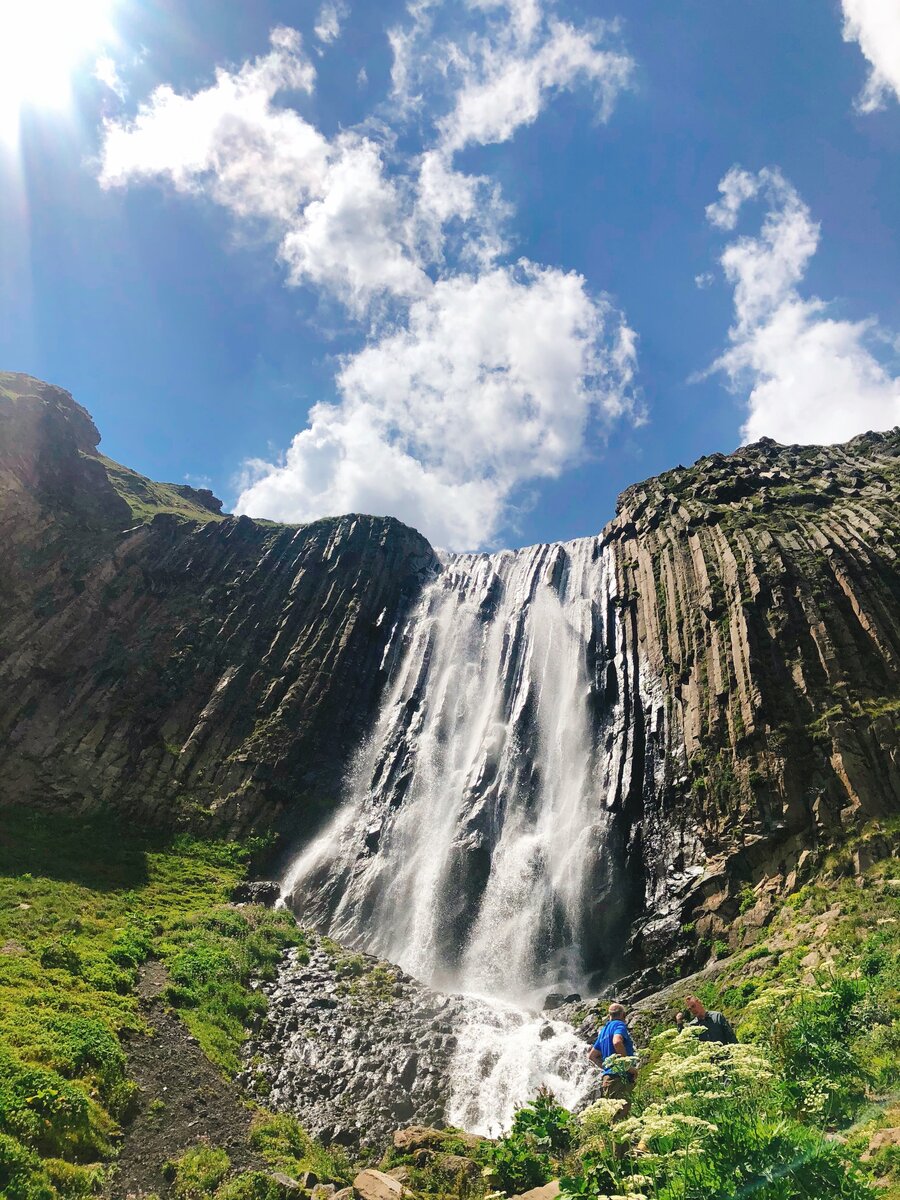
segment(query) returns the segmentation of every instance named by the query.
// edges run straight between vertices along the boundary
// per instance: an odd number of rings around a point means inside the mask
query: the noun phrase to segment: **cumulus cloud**
[[[720,182],[721,199],[707,209],[708,220],[720,229],[735,230],[745,203],[761,200],[767,207],[759,236],[740,236],[726,246],[720,260],[727,280],[734,286],[735,320],[729,334],[731,344],[711,368],[725,373],[735,391],[748,391],[748,415],[741,434],[747,442],[767,435],[786,443],[834,443],[870,429],[887,429],[900,422],[900,378],[893,376],[876,353],[890,344],[875,320],[849,321],[830,316],[828,304],[817,297],[804,298],[798,289],[819,243],[820,228],[796,190],[777,169],[765,169],[754,175],[736,166]]]
[[[274,103],[284,92],[312,91],[316,71],[304,56],[298,33],[282,28],[273,32],[271,51],[233,72],[219,68],[212,85],[192,95],[178,95],[168,85],[157,88],[132,121],[107,121],[100,181],[103,187],[121,186],[136,180],[163,179],[182,192],[207,195],[238,218],[262,221],[276,242],[292,284],[310,283],[328,290],[355,312],[363,313],[377,296],[413,296],[421,293],[429,282],[410,248],[401,197],[384,169],[380,148],[370,139],[348,131],[330,141],[294,110]]]
[[[391,31],[390,38],[394,56],[392,74],[395,96],[405,106],[420,106],[425,95],[437,88],[449,96],[449,110],[437,120],[443,151],[451,154],[470,144],[491,144],[509,140],[520,127],[533,123],[554,93],[583,86],[592,90],[600,119],[608,119],[618,96],[629,85],[634,65],[630,56],[615,45],[616,24],[597,21],[582,29],[546,15],[538,0],[468,0],[467,10],[482,15],[483,26],[478,33],[467,26],[456,35],[435,36],[433,20],[437,5],[421,1],[410,7],[414,18],[409,26]]]
[[[552,92],[572,89],[580,84],[590,84],[596,96],[599,116],[607,120],[618,95],[629,82],[633,64],[629,56],[601,47],[602,33],[579,31],[562,22],[552,22],[545,39],[526,51],[518,41],[511,47],[497,48],[489,42],[483,43],[479,51],[464,66],[465,83],[458,92],[453,109],[439,124],[446,148],[456,150],[470,144],[487,144],[507,141],[521,126],[534,123]]]
[[[287,98],[312,91],[316,75],[295,30],[275,29],[270,51],[233,69],[219,68],[211,85],[189,95],[159,86],[131,119],[106,122],[100,181],[108,189],[153,180],[186,194],[205,197],[270,237],[289,285],[312,287],[345,306],[366,339],[358,353],[343,358],[336,380],[337,402],[317,404],[281,459],[248,462],[236,511],[295,522],[350,510],[394,514],[448,548],[473,548],[493,542],[529,484],[558,475],[600,443],[611,420],[642,418],[634,387],[636,336],[608,298],[592,294],[579,274],[524,261],[511,265],[504,230],[509,209],[494,180],[456,170],[452,155],[464,143],[510,137],[517,126],[534,119],[552,90],[586,80],[607,105],[625,68],[599,46],[600,26],[586,32],[546,21],[538,0],[470,0],[469,12],[482,14],[488,27],[454,49],[428,42],[433,0],[413,0],[408,27],[393,39],[404,44],[406,84],[435,68],[432,51],[454,60],[455,81],[443,118],[424,147],[401,153],[382,109],[377,142],[371,124],[325,137]],[[394,106],[397,123],[410,111],[407,97]]]
[[[328,0],[321,6],[314,30],[315,35],[320,42],[327,44],[336,40],[340,34],[343,20],[346,16],[348,11],[347,5],[336,0]]]
[[[341,404],[318,404],[280,464],[254,463],[255,475],[239,498],[237,510],[296,520],[345,511],[386,511],[426,528],[439,545],[455,548],[491,543],[504,516],[511,496],[522,483],[556,475],[583,456],[588,431],[625,414],[638,415],[631,388],[636,360],[634,335],[608,300],[591,298],[580,275],[524,263],[475,275],[459,275],[437,283],[428,296],[412,303],[405,326],[375,341],[344,362],[338,378]]]
[[[844,20],[843,35],[845,41],[858,43],[863,54],[870,64],[870,73],[864,89],[858,101],[858,107],[864,112],[871,112],[883,107],[891,95],[900,101],[900,7],[895,0],[842,0]]]

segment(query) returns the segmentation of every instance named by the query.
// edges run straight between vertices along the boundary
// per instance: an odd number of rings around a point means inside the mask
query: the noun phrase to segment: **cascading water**
[[[624,905],[620,840],[613,830],[615,802],[629,791],[632,766],[629,683],[615,610],[613,565],[596,538],[496,554],[452,556],[426,590],[395,646],[395,664],[374,732],[357,756],[345,802],[332,825],[295,861],[282,886],[294,911],[341,942],[392,960],[429,985],[473,997],[460,1040],[449,1118],[470,1128],[497,1126],[542,1082],[550,1081],[565,1101],[576,1103],[591,1081],[582,1046],[566,1027],[527,1014],[548,990],[580,990],[621,948],[611,944]]]

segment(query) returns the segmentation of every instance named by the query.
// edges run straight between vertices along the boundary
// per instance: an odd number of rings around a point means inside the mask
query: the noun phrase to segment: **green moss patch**
[[[29,1200],[80,1195],[99,1178],[98,1165],[111,1159],[135,1100],[120,1037],[145,1032],[135,990],[140,966],[151,955],[165,963],[170,979],[166,999],[177,1009],[209,1058],[226,1073],[237,1071],[246,1022],[265,1002],[250,986],[251,977],[271,976],[283,947],[302,944],[302,936],[289,914],[248,905],[236,908],[227,901],[258,845],[198,841],[182,835],[166,842],[129,833],[106,821],[85,822],[6,811],[0,851],[0,1195]]]

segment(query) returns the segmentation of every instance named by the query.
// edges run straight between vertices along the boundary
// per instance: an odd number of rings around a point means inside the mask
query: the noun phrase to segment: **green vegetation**
[[[349,1183],[355,1172],[352,1164],[341,1149],[328,1150],[312,1139],[292,1117],[261,1114],[250,1133],[250,1145],[268,1169],[234,1173],[229,1155],[222,1149],[201,1141],[175,1160],[164,1165],[164,1172],[170,1182],[173,1200],[297,1200],[298,1192],[292,1181],[303,1178],[306,1172],[312,1172],[319,1180],[341,1185]]]
[[[508,1194],[540,1186],[552,1177],[554,1160],[559,1161],[576,1141],[577,1127],[574,1118],[563,1108],[556,1103],[551,1092],[543,1088],[534,1100],[517,1110],[510,1131],[490,1146],[485,1176],[489,1182]]]
[[[169,513],[184,519],[203,522],[224,520],[222,514],[215,512],[199,503],[189,495],[182,495],[177,486],[153,481],[103,455],[93,455],[103,466],[112,485],[120,496],[129,506],[136,521],[146,523],[159,513]]]
[[[134,991],[140,965],[151,955],[166,965],[171,980],[166,994],[211,1060],[227,1073],[236,1071],[245,1022],[265,1004],[249,986],[250,977],[270,975],[284,946],[302,944],[302,937],[288,914],[254,906],[232,907],[226,901],[260,843],[199,842],[183,835],[166,842],[129,834],[107,822],[83,822],[4,811],[4,836],[0,844],[0,1193],[9,1200],[52,1200],[89,1194],[112,1155],[136,1099],[119,1038],[125,1033],[145,1032]]]
[[[738,1196],[752,1196],[761,1200],[827,1200],[839,1197],[861,1200],[874,1194],[845,1148],[791,1114],[792,1105],[777,1065],[761,1047],[750,1045],[725,1046],[699,1042],[696,1029],[670,1030],[655,1037],[630,1116],[625,1114],[621,1102],[600,1100],[581,1116],[577,1169],[563,1177],[563,1197],[622,1195],[657,1200],[726,1200]]]
[[[875,1179],[885,1200],[900,1200],[900,1152],[888,1132],[900,1124],[900,886],[893,861],[877,862],[861,880],[841,874],[854,847],[882,845],[892,826],[870,827],[825,865],[832,874],[791,896],[754,946],[728,957],[726,943],[716,942],[717,966],[691,988],[734,1020],[742,1044],[731,1048],[699,1043],[693,1033],[658,1032],[644,1054],[630,1113],[601,1100],[576,1119],[544,1092],[520,1109],[509,1132],[492,1143],[448,1132],[426,1155],[389,1152],[381,1167],[404,1166],[413,1196],[497,1199],[562,1176],[566,1197],[645,1197],[649,1200],[826,1200],[871,1198]],[[136,1101],[120,1037],[145,1032],[135,990],[140,964],[156,958],[168,969],[165,995],[210,1057],[226,1074],[235,1071],[246,1024],[264,1005],[249,978],[270,975],[284,946],[304,947],[304,938],[286,914],[227,901],[260,846],[130,834],[114,826],[6,812],[0,852],[0,1194],[7,1200],[70,1200],[99,1194]],[[201,1141],[166,1167],[172,1200],[286,1200],[305,1171],[343,1186],[357,1169],[343,1151],[321,1147],[292,1118],[258,1111],[247,1144],[258,1169],[241,1171],[225,1149]],[[392,972],[323,939],[348,993],[366,988],[388,995],[395,982]],[[151,1120],[164,1120],[166,1106],[161,1101],[146,1110]],[[719,763],[703,763],[709,779]]]
[[[827,1200],[900,1199],[900,1151],[892,1133],[900,1124],[900,886],[895,861],[876,863],[861,879],[824,877],[789,898],[755,947],[724,959],[706,980],[689,985],[709,1007],[724,1010],[737,1027],[741,1043],[734,1048],[698,1042],[695,1031],[660,1030],[645,1051],[629,1113],[619,1101],[600,1100],[574,1120],[545,1096],[519,1112],[512,1130],[490,1148],[487,1178],[499,1197],[562,1176],[564,1197],[664,1200]],[[865,830],[860,842],[884,837],[890,823]],[[715,951],[724,957],[728,948],[720,941]],[[566,1132],[553,1141],[552,1127]]]

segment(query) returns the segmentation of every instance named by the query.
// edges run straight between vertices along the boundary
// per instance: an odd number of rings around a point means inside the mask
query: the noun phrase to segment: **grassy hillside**
[[[94,456],[103,465],[114,488],[130,507],[135,520],[139,522],[147,522],[159,513],[170,513],[183,518],[201,522],[218,521],[224,519],[222,514],[203,504],[199,493],[190,494],[194,489],[184,488],[182,493],[181,486],[153,481],[103,455]]]
[[[446,1136],[428,1149],[389,1149],[380,1167],[399,1174],[412,1195],[450,1198],[510,1195],[562,1175],[565,1196],[659,1200],[814,1200],[900,1197],[900,1019],[900,865],[884,858],[857,876],[843,875],[839,857],[828,864],[832,873],[792,895],[753,948],[720,960],[689,983],[708,1003],[732,1017],[743,1045],[723,1052],[665,1028],[684,985],[660,996],[634,1024],[645,1044],[632,1110],[625,1122],[603,1101],[576,1119],[543,1095],[521,1110],[512,1131],[494,1143]],[[261,845],[153,839],[100,822],[91,824],[5,812],[0,833],[0,1194],[7,1200],[66,1200],[105,1192],[142,1100],[129,1076],[129,1046],[155,1044],[137,988],[142,965],[153,958],[166,981],[164,998],[224,1077],[235,1074],[246,1027],[264,1006],[251,977],[271,975],[282,948],[305,940],[286,913],[229,903],[230,892]],[[280,1200],[297,1195],[276,1173],[300,1178],[307,1169],[340,1185],[353,1177],[353,1164],[315,1144],[292,1119],[257,1108],[246,1117],[247,1149],[200,1139],[167,1165],[165,1193],[177,1200]],[[141,1107],[144,1134],[162,1101]]]
[[[150,1034],[142,1017],[135,988],[141,964],[151,955],[165,965],[170,981],[166,996],[210,1059],[226,1074],[235,1072],[246,1024],[264,1004],[249,979],[271,972],[282,947],[303,942],[289,915],[250,905],[238,909],[228,903],[229,892],[242,876],[256,846],[194,841],[185,837],[154,843],[102,822],[90,824],[4,812],[0,845],[0,1194],[8,1200],[51,1200],[92,1194],[102,1185],[137,1101],[135,1086],[129,1081],[123,1039]]]

